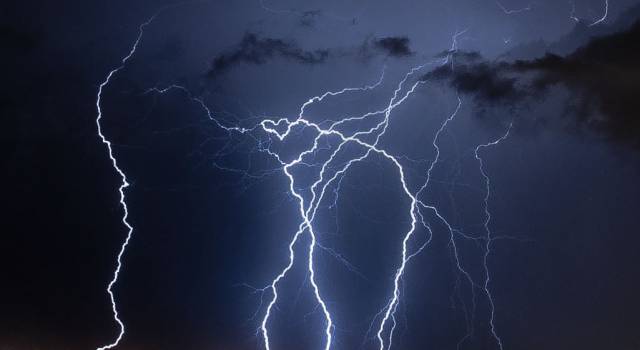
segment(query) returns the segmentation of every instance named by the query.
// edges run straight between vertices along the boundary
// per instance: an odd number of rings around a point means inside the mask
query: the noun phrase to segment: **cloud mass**
[[[640,101],[637,97],[637,93],[640,89],[640,71],[637,65],[640,60],[640,22],[636,22],[630,29],[622,32],[594,39],[584,46],[565,56],[549,54],[536,59],[511,62],[486,60],[475,52],[459,52],[453,54],[454,64],[440,67],[426,74],[423,79],[443,81],[462,93],[473,95],[478,103],[498,104],[512,104],[525,102],[543,93],[556,86],[566,87],[574,96],[571,108],[579,124],[603,134],[608,138],[640,147],[640,121],[639,117]]]
[[[319,49],[307,51],[298,46],[297,42],[270,38],[264,38],[254,33],[247,33],[236,47],[229,51],[219,54],[214,58],[210,69],[208,73],[209,77],[214,77],[242,63],[260,65],[265,63],[270,60],[278,57],[287,60],[302,64],[319,64],[325,62],[329,56],[329,50],[325,49]]]
[[[262,65],[272,60],[279,59],[285,60],[295,63],[309,65],[315,65],[324,63],[333,56],[338,57],[359,57],[369,58],[381,55],[394,58],[401,58],[410,56],[414,54],[410,47],[410,41],[408,37],[394,37],[372,38],[366,39],[362,45],[345,48],[327,48],[307,50],[302,48],[296,41],[277,38],[264,37],[255,33],[246,33],[240,41],[230,49],[217,55],[212,61],[210,68],[206,75],[210,78],[215,78],[239,65],[244,64]]]

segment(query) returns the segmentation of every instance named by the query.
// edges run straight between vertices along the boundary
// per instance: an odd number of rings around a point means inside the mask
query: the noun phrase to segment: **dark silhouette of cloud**
[[[411,56],[413,53],[410,47],[410,42],[409,38],[405,36],[406,37],[386,37],[374,40],[374,44],[375,48],[386,53],[387,55],[397,57],[402,57]]]
[[[535,57],[542,56],[546,53],[551,53],[559,55],[567,55],[586,45],[592,40],[596,38],[609,35],[628,30],[636,21],[640,16],[640,5],[636,5],[625,10],[613,23],[603,23],[597,26],[589,26],[594,21],[579,19],[570,32],[553,42],[548,43],[541,39],[525,43],[518,45],[501,55],[501,59],[507,60],[528,59]]]
[[[254,33],[247,33],[235,48],[227,52],[220,54],[214,58],[211,68],[207,74],[211,77],[215,77],[221,73],[229,70],[235,66],[242,63],[260,65],[276,57],[302,64],[319,64],[324,62],[328,59],[330,52],[328,49],[319,49],[307,51],[298,46],[294,41],[287,41],[280,39],[264,38]]]
[[[448,82],[452,87],[463,93],[472,94],[479,103],[502,104],[511,104],[525,102],[548,91],[553,86],[563,86],[569,89],[575,97],[572,103],[572,108],[578,124],[602,133],[608,138],[640,146],[640,99],[638,95],[640,87],[640,21],[625,31],[594,39],[584,46],[565,56],[550,54],[531,60],[519,60],[512,62],[483,60],[478,53],[461,52],[452,54],[453,64],[440,67],[426,74],[424,79]]]
[[[278,58],[301,64],[313,65],[325,63],[331,57],[359,57],[367,59],[375,56],[382,55],[398,58],[414,55],[409,45],[410,41],[407,37],[395,37],[373,38],[366,39],[361,46],[346,48],[330,48],[307,50],[300,47],[295,41],[264,37],[254,33],[246,33],[238,44],[228,51],[219,54],[214,58],[207,74],[208,78],[214,78],[240,64],[246,64],[261,65]]]
[[[516,85],[518,79],[504,76],[501,71],[499,66],[485,62],[480,62],[469,65],[461,65],[453,67],[450,65],[444,65],[432,71],[425,76],[425,79],[432,80],[440,80],[449,79],[452,87],[463,93],[469,93],[473,94],[481,101],[494,103],[520,99],[525,95]]]

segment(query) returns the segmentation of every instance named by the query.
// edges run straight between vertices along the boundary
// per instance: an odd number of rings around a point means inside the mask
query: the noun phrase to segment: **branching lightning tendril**
[[[496,1],[497,6],[504,12],[504,13],[508,15],[520,13],[528,11],[530,11],[532,8],[531,4],[527,5],[526,7],[515,9],[507,9],[502,3],[497,0]]]
[[[591,26],[589,27],[597,25],[605,21],[608,15],[609,5],[609,1],[607,0],[605,0],[604,7],[604,11],[603,16],[596,20],[588,26]]]

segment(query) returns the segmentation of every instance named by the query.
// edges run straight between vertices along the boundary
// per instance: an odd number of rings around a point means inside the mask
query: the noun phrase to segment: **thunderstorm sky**
[[[27,1],[3,5],[0,14],[1,62],[0,108],[2,119],[4,206],[0,266],[0,350],[66,350],[107,348],[137,350],[477,349],[481,350],[640,349],[640,268],[638,264],[640,192],[640,2],[633,0],[296,1],[290,0],[199,1],[73,1],[58,2]],[[123,224],[122,178],[127,215]],[[291,239],[295,258],[288,269]],[[120,251],[122,267],[114,280]],[[311,228],[303,225],[312,212]]]

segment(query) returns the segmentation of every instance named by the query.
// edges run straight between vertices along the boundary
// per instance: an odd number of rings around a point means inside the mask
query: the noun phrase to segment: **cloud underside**
[[[328,48],[308,50],[302,48],[295,41],[275,38],[263,37],[254,33],[246,33],[240,42],[230,49],[217,55],[212,61],[207,77],[215,78],[237,66],[245,64],[256,65],[261,65],[277,59],[305,65],[317,65],[325,63],[329,58],[350,56],[364,58],[369,58],[380,55],[395,58],[407,57],[413,55],[410,45],[410,40],[406,37],[395,37],[371,38],[364,41],[361,45],[348,48]]]
[[[554,86],[565,86],[572,94],[571,109],[579,125],[601,133],[611,139],[640,146],[640,65],[640,21],[626,31],[595,39],[565,57],[549,54],[538,59],[510,62],[490,61],[483,59],[477,52],[458,52],[452,54],[453,64],[440,67],[426,74],[423,78],[428,80],[445,82],[461,93],[473,95],[476,101],[481,104],[489,104],[514,105],[527,102],[546,93]]]

